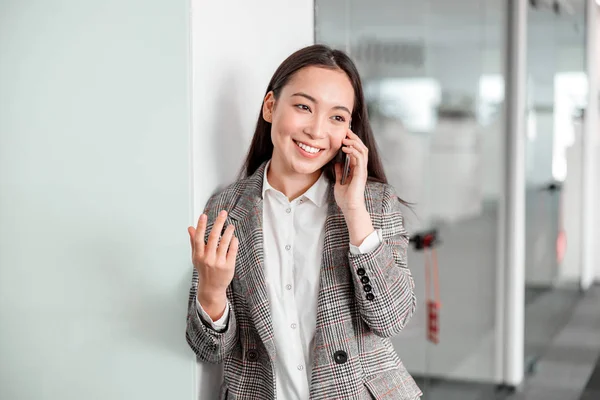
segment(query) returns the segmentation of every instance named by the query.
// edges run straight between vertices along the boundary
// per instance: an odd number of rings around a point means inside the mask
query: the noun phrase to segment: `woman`
[[[415,310],[414,284],[406,262],[407,237],[400,210],[400,200],[386,181],[370,127],[360,77],[353,62],[342,52],[319,45],[298,50],[282,63],[269,83],[241,178],[232,185],[210,198],[196,228],[188,227],[192,247],[194,270],[188,314],[187,340],[201,361],[224,364],[224,378],[220,398],[261,400],[348,399],[417,399],[421,392],[398,358],[389,339],[400,332]],[[348,181],[341,185],[342,163],[336,162],[339,151],[351,157]]]

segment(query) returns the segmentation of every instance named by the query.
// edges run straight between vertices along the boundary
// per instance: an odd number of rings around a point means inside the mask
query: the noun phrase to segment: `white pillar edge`
[[[525,279],[525,161],[526,82],[527,66],[527,24],[528,2],[521,0],[507,0],[505,76],[505,140],[504,177],[503,226],[504,276],[504,307],[503,342],[504,348],[503,367],[503,381],[507,386],[517,387],[522,384],[524,376],[524,301]]]
[[[598,199],[599,191],[597,185],[600,178],[595,157],[600,154],[598,147],[599,126],[598,122],[599,116],[599,103],[598,99],[599,87],[599,65],[597,53],[600,49],[598,42],[598,5],[596,0],[586,0],[586,71],[588,79],[588,105],[585,112],[582,143],[583,143],[582,164],[581,212],[582,218],[581,231],[581,272],[580,285],[582,290],[588,290],[596,278],[600,278],[600,273],[597,272],[600,252],[595,249],[598,243],[598,238],[595,224],[596,218],[594,204],[598,204],[600,199]]]

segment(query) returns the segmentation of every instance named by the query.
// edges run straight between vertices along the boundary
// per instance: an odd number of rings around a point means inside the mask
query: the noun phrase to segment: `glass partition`
[[[554,336],[565,322],[579,295],[580,260],[581,202],[582,142],[581,119],[586,100],[587,82],[585,71],[585,17],[583,1],[549,5],[533,2],[528,13],[528,118],[526,160],[526,277],[525,316],[525,360],[530,372],[534,371],[537,358],[542,355]]]
[[[503,134],[505,3],[499,0],[467,0],[452,3],[446,0],[400,1],[378,0],[316,0],[316,41],[346,50],[357,63],[364,80],[371,121],[390,181],[403,199],[414,204],[405,213],[407,227],[413,238],[435,229],[440,242],[435,248],[439,265],[439,294],[441,303],[438,344],[427,340],[426,253],[411,247],[409,255],[410,267],[416,280],[419,305],[417,314],[394,344],[409,371],[418,378],[427,399],[448,399],[455,392],[465,396],[475,396],[489,388],[474,383],[494,384],[500,379],[501,330],[497,304],[501,298],[498,277],[499,258],[503,251],[499,246],[500,201],[503,195],[502,172],[504,168]]]

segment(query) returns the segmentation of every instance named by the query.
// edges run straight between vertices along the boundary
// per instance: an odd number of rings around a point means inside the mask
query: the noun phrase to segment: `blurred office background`
[[[184,339],[187,293],[191,271],[186,228],[195,221],[212,191],[234,180],[249,142],[264,90],[277,65],[295,49],[314,43],[325,43],[348,52],[357,63],[364,80],[371,119],[390,179],[404,199],[415,204],[404,212],[411,235],[436,231],[441,310],[439,344],[426,340],[425,253],[412,247],[408,258],[417,284],[420,308],[409,325],[393,344],[424,390],[424,400],[520,398],[569,400],[600,398],[600,292],[596,284],[600,277],[600,134],[598,101],[600,73],[600,7],[595,0],[419,0],[318,0],[208,1],[124,0],[118,1],[0,1],[0,359],[0,399],[215,399],[222,367],[197,364]]]
[[[586,1],[514,3],[524,18],[519,47],[524,49],[522,100],[523,123],[519,132],[523,153],[510,152],[507,104],[506,88],[510,64],[517,64],[515,49],[507,43],[515,11],[504,1],[479,0],[404,2],[380,0],[374,2],[317,0],[316,40],[348,51],[357,61],[364,78],[375,131],[393,183],[404,199],[415,204],[406,214],[412,234],[436,229],[441,243],[437,248],[441,301],[440,342],[434,345],[426,339],[426,311],[422,311],[394,344],[413,373],[420,376],[428,399],[485,398],[497,393],[487,384],[535,373],[539,361],[566,323],[588,285],[582,267],[582,226],[589,217],[581,206],[585,192],[583,159],[585,136],[583,120],[588,103]],[[512,274],[503,274],[510,237],[505,238],[507,200],[516,193],[505,181],[509,163],[521,169],[522,214],[512,214],[521,222],[523,251]],[[421,299],[420,304],[425,304],[425,252],[413,249],[410,256]],[[516,359],[508,342],[516,330],[521,336],[520,359]],[[507,279],[523,279],[520,289],[507,285]],[[518,297],[523,305],[510,304]]]

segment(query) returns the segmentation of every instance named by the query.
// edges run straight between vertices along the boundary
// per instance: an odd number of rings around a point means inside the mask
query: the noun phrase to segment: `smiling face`
[[[299,174],[320,174],[321,168],[337,155],[349,128],[354,102],[354,92],[352,84],[346,73],[341,70],[311,66],[299,70],[282,89],[277,100],[271,91],[265,98],[262,112],[265,120],[271,123],[271,139],[274,147],[271,164],[285,175],[291,176]]]

